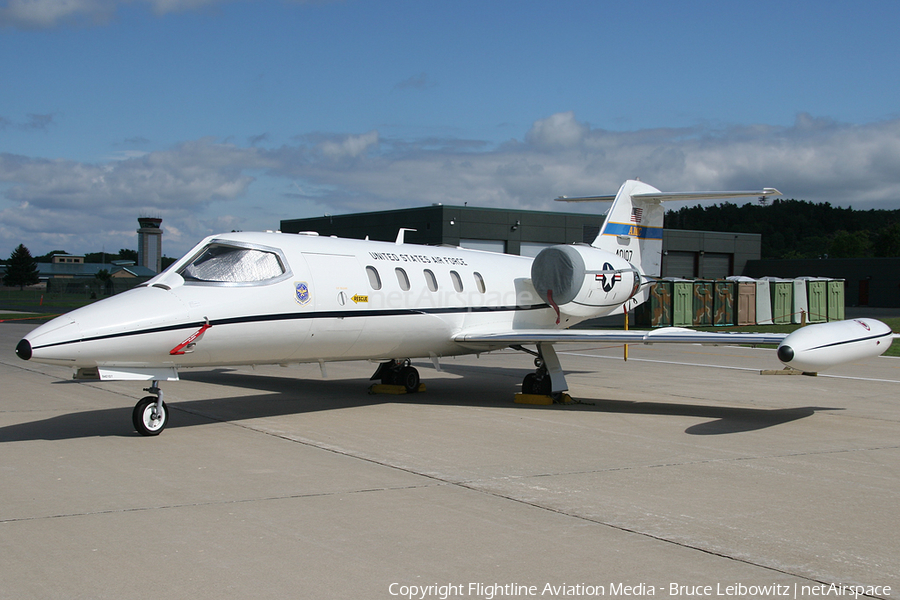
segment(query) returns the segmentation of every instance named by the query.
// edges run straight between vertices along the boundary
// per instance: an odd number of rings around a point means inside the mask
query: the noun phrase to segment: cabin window
[[[426,269],[424,272],[425,279],[428,287],[431,292],[436,292],[438,288],[437,280],[434,274],[431,270]]]
[[[480,293],[486,293],[486,288],[484,280],[480,273],[474,271],[474,276],[477,288]]]
[[[461,278],[458,272],[454,271],[450,271],[450,276],[455,290],[459,293],[463,292],[463,283]]]
[[[400,268],[396,268],[395,271],[399,284],[402,290],[407,291],[410,289],[410,282],[407,274],[404,269]]]
[[[366,271],[370,285],[373,290],[381,290],[382,284],[380,277],[376,268],[372,266],[367,266]]]
[[[217,243],[212,243],[179,272],[186,282],[216,283],[223,284],[254,284],[282,277],[287,273],[282,260],[276,252],[256,248],[235,246]]]

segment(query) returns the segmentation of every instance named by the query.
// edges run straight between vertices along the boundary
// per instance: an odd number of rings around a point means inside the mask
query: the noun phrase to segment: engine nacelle
[[[589,246],[573,245],[558,245],[543,249],[534,260],[531,271],[533,285],[541,298],[564,315],[586,318],[607,314],[633,297],[638,291],[641,280],[635,268],[622,257]]]
[[[890,347],[893,337],[890,327],[878,320],[861,318],[857,319],[810,325],[797,330],[786,337],[778,347],[777,356],[784,364],[799,370],[817,372],[836,365],[866,358],[879,356]]]

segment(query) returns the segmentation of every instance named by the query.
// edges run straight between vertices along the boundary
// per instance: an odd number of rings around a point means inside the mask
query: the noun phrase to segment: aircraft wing
[[[535,343],[549,348],[558,343],[636,344],[672,343],[716,345],[756,345],[769,344],[778,345],[777,358],[786,365],[802,371],[817,371],[861,359],[883,354],[896,336],[887,325],[875,319],[858,318],[854,319],[808,325],[789,334],[779,333],[707,332],[675,327],[662,328],[649,331],[595,330],[580,329],[557,330],[512,330],[502,331],[472,330],[459,332],[452,338],[455,342],[474,350],[493,350],[509,346],[513,347]]]
[[[711,345],[748,344],[779,344],[788,335],[781,333],[725,333],[707,332],[675,327],[668,327],[649,331],[633,330],[580,330],[576,329],[558,330],[517,330],[498,332],[481,331],[477,332],[462,332],[453,337],[454,341],[468,347],[482,346],[492,348],[513,345],[545,343],[627,343],[631,344],[670,343],[704,344]]]

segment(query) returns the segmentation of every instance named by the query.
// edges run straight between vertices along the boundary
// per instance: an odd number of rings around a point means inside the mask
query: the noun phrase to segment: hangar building
[[[594,241],[606,215],[482,208],[463,206],[433,205],[426,207],[299,219],[281,220],[280,230],[287,233],[314,231],[321,235],[388,241],[396,240],[400,228],[408,228],[404,235],[405,242],[430,245],[448,245],[534,257],[544,248],[552,245]],[[678,230],[664,230],[662,276],[671,277],[713,279],[742,274],[747,261],[760,259],[761,234],[727,233]]]

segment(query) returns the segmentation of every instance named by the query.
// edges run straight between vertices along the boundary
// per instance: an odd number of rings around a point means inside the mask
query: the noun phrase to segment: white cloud
[[[45,29],[66,25],[86,26],[107,24],[115,17],[119,7],[128,4],[147,5],[156,16],[199,10],[205,7],[234,2],[238,0],[6,0],[0,6],[0,27],[9,27],[26,30]],[[290,0],[294,4],[318,3],[315,0]],[[321,0],[327,2],[332,0]]]
[[[338,160],[346,158],[354,158],[358,157],[371,147],[377,145],[379,140],[379,135],[376,129],[361,135],[349,135],[338,141],[327,140],[320,143],[319,148],[323,155],[333,160]]]
[[[108,23],[115,15],[120,6],[134,3],[147,5],[157,16],[200,9],[206,6],[225,3],[234,0],[8,0],[0,8],[0,25],[22,29],[44,29],[64,25],[96,25]]]
[[[9,26],[25,29],[40,29],[52,27],[62,23],[100,23],[108,21],[114,14],[117,3],[113,0],[9,0],[0,9],[0,26]]]
[[[97,250],[102,242],[107,248],[134,247],[134,221],[140,212],[164,216],[166,252],[181,253],[206,234],[235,229],[276,229],[281,219],[442,203],[544,210],[596,210],[592,207],[561,206],[552,201],[557,196],[613,193],[625,179],[637,177],[665,191],[779,188],[790,198],[867,208],[900,208],[900,119],[852,126],[801,114],[791,127],[744,126],[719,129],[697,128],[614,132],[591,128],[567,111],[537,121],[521,142],[514,140],[497,147],[469,140],[398,140],[381,137],[376,130],[357,135],[310,134],[276,150],[219,143],[211,139],[190,140],[168,150],[115,158],[99,164],[0,154],[0,255],[23,242],[39,254],[56,247],[78,252]]]
[[[148,0],[155,14],[162,15],[169,13],[191,11],[209,5],[223,2],[223,0]]]
[[[526,140],[535,146],[552,148],[557,147],[569,148],[578,146],[590,128],[576,121],[573,111],[561,113],[557,113],[547,118],[535,121],[526,136]]]

